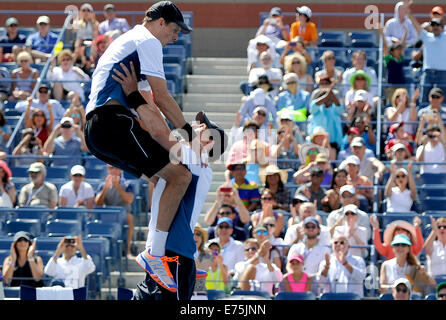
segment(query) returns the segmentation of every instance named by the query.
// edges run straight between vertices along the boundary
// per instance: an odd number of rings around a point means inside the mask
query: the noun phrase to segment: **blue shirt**
[[[317,105],[315,101],[313,101],[310,107],[310,112],[312,116],[310,122],[310,129],[308,134],[311,135],[315,127],[320,126],[324,128],[328,132],[330,136],[330,142],[336,142],[340,148],[342,145],[342,134],[341,115],[344,110],[344,106],[342,105],[337,106],[334,104],[327,108],[325,104]]]
[[[297,90],[297,93],[294,95],[288,90],[281,92],[278,96],[278,100],[276,104],[276,110],[280,110],[284,108],[295,110],[304,109],[308,110],[309,107],[310,95],[307,91],[303,90]]]
[[[30,47],[34,50],[40,51],[48,54],[51,53],[53,48],[56,43],[58,38],[56,34],[52,32],[50,32],[44,37],[38,32],[35,33],[30,35],[29,35],[26,41],[26,46]]]
[[[242,118],[241,127],[247,120],[252,120],[253,112],[257,106],[254,102],[254,98],[250,96],[245,101],[241,107],[240,112]],[[265,97],[265,102],[263,106],[267,109],[268,114],[266,120],[262,126],[262,129],[266,129],[269,121],[272,121],[275,125],[277,116],[276,111],[273,100],[267,95]]]
[[[99,24],[98,29],[99,34],[104,34],[109,31],[119,30],[123,33],[127,32],[130,28],[126,19],[124,18],[114,18],[110,23],[109,19],[104,21]]]
[[[424,56],[423,70],[432,69],[446,71],[446,59],[444,59],[443,55],[446,51],[446,31],[444,31],[437,37],[431,32],[427,32],[426,30],[422,29],[420,34],[420,38],[423,42],[423,58]]]
[[[0,43],[19,44],[24,44],[26,41],[26,36],[22,34],[18,33],[16,37],[17,38],[11,39],[7,36],[9,35],[6,35],[2,37],[0,37]],[[12,53],[12,46],[4,46],[3,48],[3,52],[4,54],[8,53]]]
[[[53,155],[62,156],[73,156],[73,159],[57,159],[53,160],[53,165],[56,166],[65,166],[63,165],[72,166],[77,164],[81,164],[82,159],[80,158],[81,154],[81,141],[79,137],[73,136],[71,140],[65,141],[62,136],[60,136],[54,139],[54,148]]]

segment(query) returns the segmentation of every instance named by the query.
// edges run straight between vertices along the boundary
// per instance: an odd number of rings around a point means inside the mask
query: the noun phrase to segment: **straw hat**
[[[305,164],[308,151],[312,149],[316,149],[320,152],[318,153],[324,153],[328,158],[329,154],[329,150],[328,149],[316,144],[310,143],[306,143],[302,145],[299,151],[299,158],[301,162],[301,164]]]
[[[396,220],[392,222],[386,227],[386,228],[384,232],[384,243],[389,244],[392,242],[393,238],[393,234],[396,227],[400,227],[409,231],[412,236],[413,241],[415,241],[416,237],[416,233],[415,228],[413,225],[406,221],[402,220]]]
[[[288,179],[288,173],[286,170],[280,169],[276,166],[278,165],[271,164],[273,165],[268,165],[265,169],[264,171],[259,174],[262,184],[265,184],[266,182],[266,178],[268,175],[272,175],[278,173],[283,184],[286,184]]]
[[[203,229],[199,223],[197,223],[194,228],[194,231],[196,231],[200,232],[203,240],[202,241],[203,245],[208,239],[208,234],[204,228]]]

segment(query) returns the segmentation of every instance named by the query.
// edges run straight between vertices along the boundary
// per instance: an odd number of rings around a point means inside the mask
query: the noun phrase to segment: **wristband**
[[[140,105],[147,104],[146,100],[144,98],[138,90],[137,90],[135,91],[134,91],[127,96],[127,101],[129,105],[129,107],[134,109],[136,110]]]
[[[195,132],[189,123],[187,123],[180,129],[182,129],[180,132],[183,137],[186,141],[190,142],[196,137],[196,133]]]

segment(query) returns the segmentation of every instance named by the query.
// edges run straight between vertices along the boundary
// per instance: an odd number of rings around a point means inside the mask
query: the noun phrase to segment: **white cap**
[[[357,215],[359,214],[358,207],[354,204],[350,204],[345,206],[344,205],[343,212],[345,213],[350,211],[351,212],[355,213]]]
[[[298,7],[297,6],[296,11],[301,14],[305,14],[309,18],[311,18],[312,14],[312,12],[310,8],[306,6],[300,6],[302,7]]]
[[[255,105],[265,105],[266,95],[265,91],[261,88],[257,88],[250,93],[250,96],[253,97],[253,101]]]
[[[70,117],[63,117],[60,122],[60,124],[64,124],[62,123],[68,122],[72,125],[74,125],[74,120]]]
[[[358,101],[362,101],[367,102],[368,100],[368,92],[364,90],[360,89],[361,90],[356,90],[354,97],[354,102]]]
[[[355,137],[350,144],[350,146],[355,147],[355,146],[362,147],[365,145],[364,140],[362,137]]]
[[[392,151],[395,152],[398,150],[402,149],[406,150],[406,146],[404,144],[400,143],[396,143],[396,144],[392,146]]]
[[[283,76],[283,80],[285,83],[290,79],[295,79],[297,82],[298,80],[299,79],[297,74],[295,73],[288,73]]]
[[[291,113],[286,110],[284,110],[280,113],[279,118],[281,120],[289,120],[293,121],[294,119],[291,114]]]
[[[37,19],[36,24],[44,23],[48,24],[50,23],[50,19],[49,17],[44,15],[45,16],[41,16]]]
[[[409,291],[412,291],[412,287],[408,279],[406,278],[397,278],[393,283],[392,287],[395,288],[400,284],[404,284],[407,287]]]
[[[346,191],[351,193],[352,194],[356,194],[355,188],[351,185],[345,184],[347,185],[342,186],[340,189],[340,195],[342,195],[345,191],[346,193]]]
[[[259,111],[264,111],[266,115],[267,113],[267,109],[265,107],[261,106],[257,106],[253,111],[253,114],[257,113]]]
[[[397,173],[400,172],[401,172],[406,176],[408,176],[408,171],[404,168],[401,167],[397,169]]]
[[[347,157],[345,161],[345,165],[352,164],[360,166],[358,165],[360,165],[360,161],[358,157],[354,155],[351,155]]]
[[[262,34],[262,35],[257,36],[254,40],[256,45],[257,44],[262,43],[268,45],[270,48],[271,46],[271,39],[268,37]]]
[[[85,168],[83,166],[79,165],[76,165],[72,167],[70,173],[71,175],[80,174],[83,176],[87,175],[86,174]]]

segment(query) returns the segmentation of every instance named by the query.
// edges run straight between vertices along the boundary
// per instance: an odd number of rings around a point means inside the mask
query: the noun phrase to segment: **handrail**
[[[70,23],[73,18],[73,13],[68,13],[61,31],[58,35],[56,43],[53,48],[50,56],[47,60],[40,75],[38,79],[37,84],[34,88],[30,96],[30,97],[34,98],[38,90],[40,83],[44,80],[46,80],[46,76],[50,66],[52,58],[54,57],[56,45],[60,42],[66,30]],[[16,125],[12,134],[6,145],[6,149],[8,150],[8,153],[12,153],[14,146],[18,136],[18,133],[24,123],[25,113],[23,113]],[[45,14],[49,14],[47,10]]]

